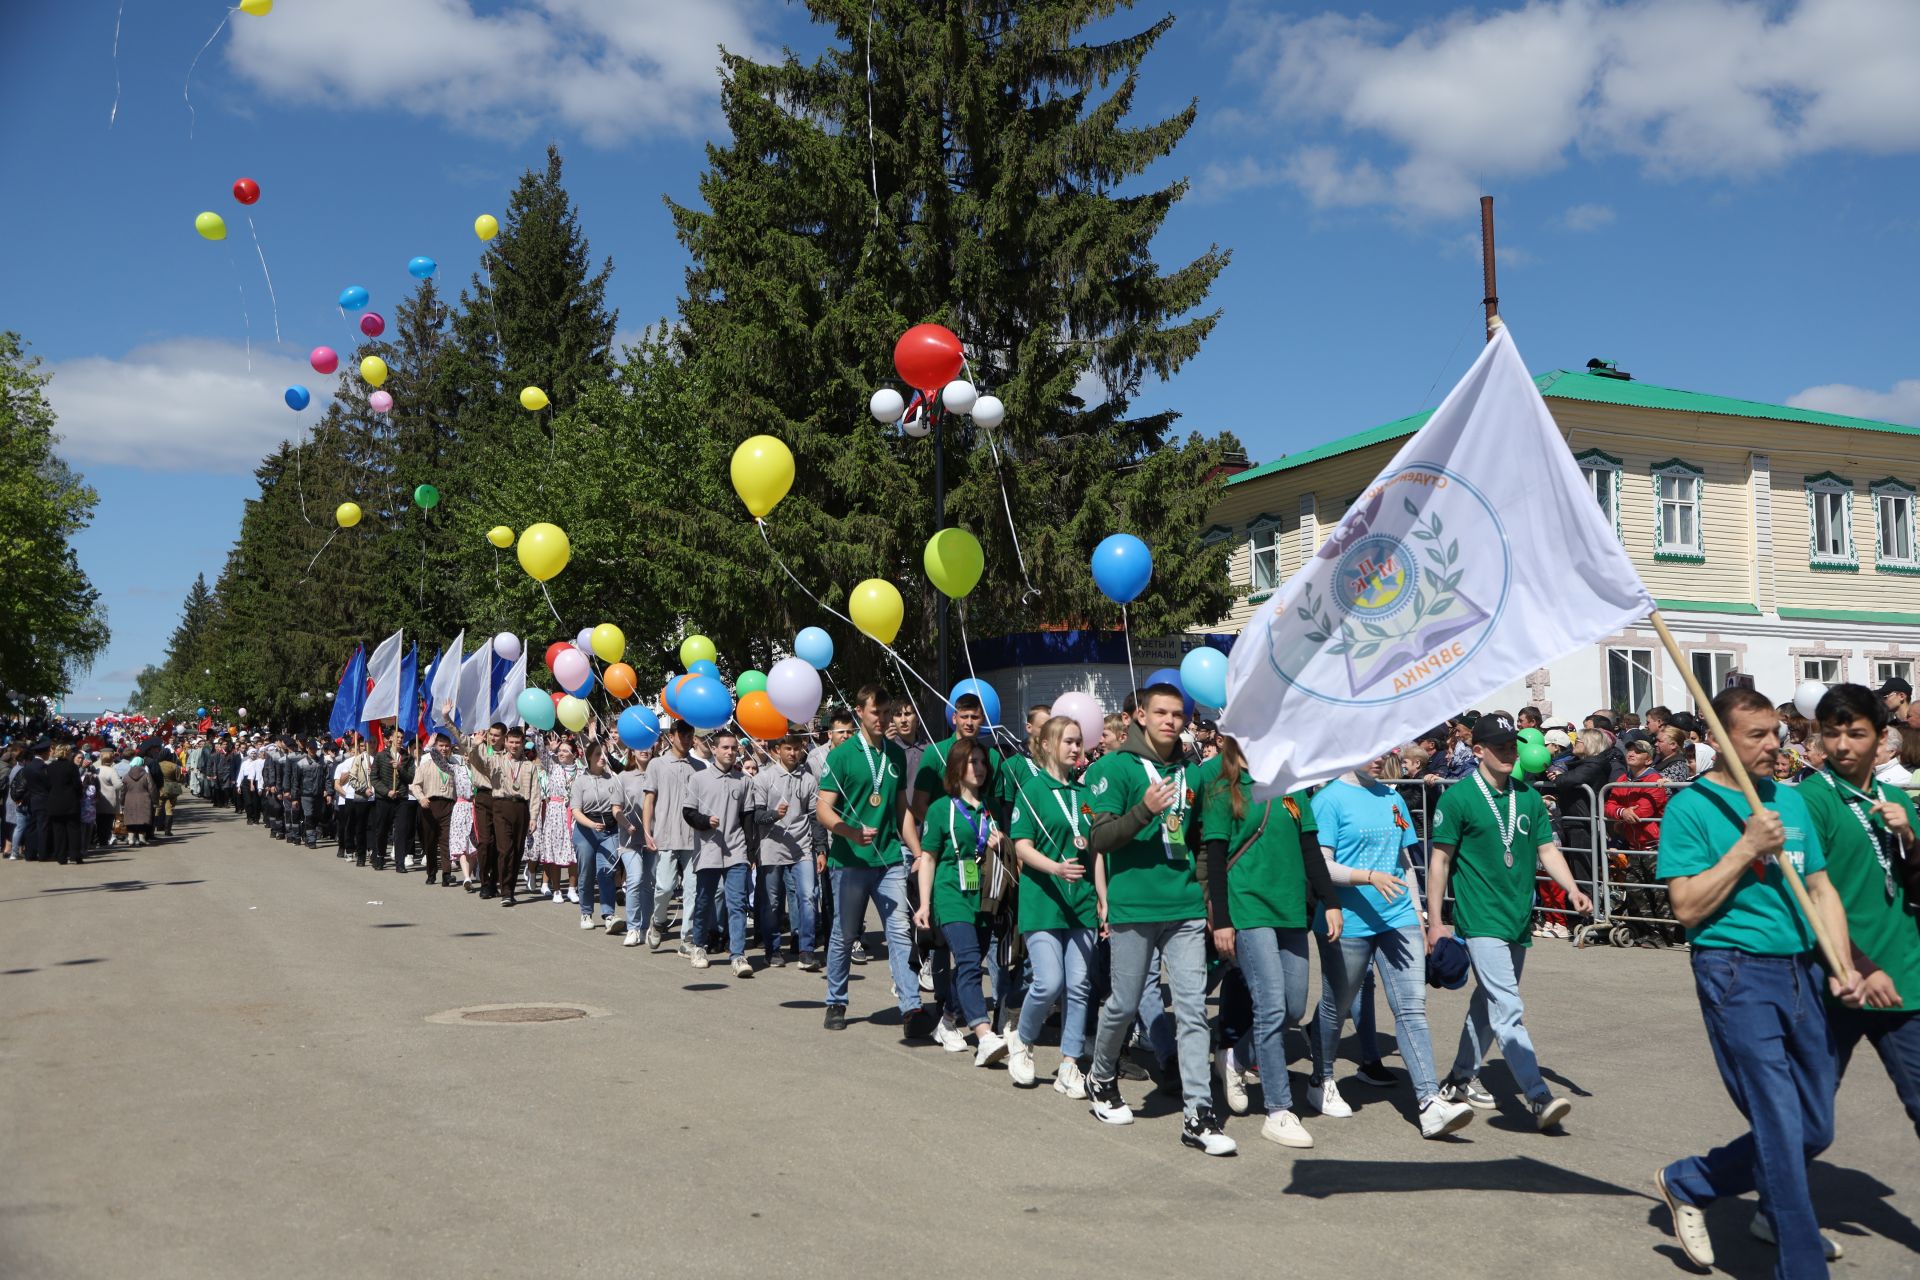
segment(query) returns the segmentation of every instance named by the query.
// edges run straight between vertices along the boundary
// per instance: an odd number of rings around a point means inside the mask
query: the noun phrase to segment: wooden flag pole
[[[1687,687],[1707,724],[1726,771],[1731,774],[1753,813],[1758,813],[1763,807],[1754,784],[1743,763],[1733,750],[1731,741],[1706,692],[1680,650],[1661,613],[1656,609],[1649,615],[1650,621],[1665,649],[1680,672]],[[1846,957],[1841,956],[1810,899],[1802,879],[1789,856],[1781,856],[1776,859],[1791,893],[1810,925],[1830,974],[1849,984],[1852,980],[1852,966]]]

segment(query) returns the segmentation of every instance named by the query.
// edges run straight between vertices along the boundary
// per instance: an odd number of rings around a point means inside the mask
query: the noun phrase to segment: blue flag
[[[407,739],[417,734],[419,721],[419,699],[417,662],[418,648],[416,644],[408,649],[401,665],[398,708],[396,720],[398,733]]]
[[[360,727],[360,709],[364,706],[366,687],[366,667],[364,646],[356,648],[342,675],[334,700],[329,722],[329,736],[339,740]]]
[[[424,683],[425,690],[432,691],[445,655],[444,650],[437,650],[434,658],[428,669]],[[429,735],[443,728],[437,721],[432,703],[430,691],[425,704],[424,732]]]

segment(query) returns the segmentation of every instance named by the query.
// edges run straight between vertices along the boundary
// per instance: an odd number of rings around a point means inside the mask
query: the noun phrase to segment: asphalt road
[[[1048,1087],[1024,1092],[957,1055],[901,1043],[882,963],[856,968],[849,1030],[821,1030],[822,979],[790,967],[745,981],[578,929],[576,909],[539,902],[513,909],[277,843],[195,804],[171,844],[70,866],[0,863],[0,1277],[747,1275],[1190,1273],[1247,1267],[1391,1276],[1663,1276],[1687,1274],[1650,1185],[1658,1164],[1733,1137],[1741,1127],[1712,1067],[1682,954],[1537,947],[1526,975],[1530,1025],[1551,1078],[1576,1104],[1563,1135],[1533,1133],[1498,1062],[1484,1076],[1504,1107],[1448,1142],[1418,1140],[1408,1092],[1346,1088],[1354,1119],[1305,1118],[1320,1145],[1300,1154],[1260,1141],[1255,1117],[1229,1121],[1242,1154],[1212,1160],[1179,1145],[1177,1102],[1127,1087],[1141,1121],[1112,1130]],[[1920,1274],[1920,1148],[1878,1061],[1864,1053],[1840,1091],[1838,1142],[1815,1169],[1820,1215],[1848,1249],[1836,1274],[1873,1277]],[[1765,1275],[1772,1253],[1746,1236],[1752,1201],[1717,1205],[1708,1215],[1724,1271]],[[453,1008],[513,1002],[569,1002],[606,1015],[527,1026],[428,1021]],[[1434,1002],[1441,1061],[1449,1060],[1466,1001],[1450,991]]]

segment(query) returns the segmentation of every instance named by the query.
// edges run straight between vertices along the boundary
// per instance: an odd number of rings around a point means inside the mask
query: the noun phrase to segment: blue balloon
[[[541,690],[530,688],[522,691],[518,697],[515,705],[521,719],[534,728],[540,730],[551,730],[556,722],[555,705],[550,695]]]
[[[1119,533],[1108,536],[1097,545],[1091,559],[1092,575],[1101,591],[1115,602],[1124,605],[1135,599],[1145,588],[1152,575],[1152,558],[1146,544],[1132,534]]]
[[[623,745],[634,750],[650,749],[657,741],[660,735],[657,714],[638,706],[623,710],[617,720],[617,734]]]
[[[300,411],[306,409],[310,404],[311,396],[308,388],[303,385],[295,384],[287,388],[284,395],[285,402],[291,410]]]
[[[592,692],[596,684],[594,676],[589,672],[580,686],[566,691],[574,697],[584,699]]]
[[[198,708],[197,714],[203,717],[207,715],[207,708],[203,706]]]
[[[1183,702],[1184,714],[1191,718],[1194,707],[1193,699],[1186,688],[1180,671],[1173,668],[1160,668],[1149,674],[1141,685],[1142,689],[1158,684],[1168,684],[1181,691]]]
[[[946,712],[947,723],[951,726],[955,720],[952,704],[957,703],[962,694],[973,693],[980,698],[986,717],[986,723],[989,728],[1000,724],[1001,706],[999,696],[992,686],[981,680],[971,678],[957,683],[950,692]]]
[[[794,654],[818,670],[824,670],[832,661],[834,654],[834,643],[829,633],[817,626],[810,626],[797,633],[793,647]]]
[[[369,291],[363,287],[355,285],[344,288],[339,297],[338,305],[342,309],[348,311],[357,311],[367,306],[370,299]]]
[[[705,676],[717,681],[720,677],[719,669],[712,660],[697,660],[689,664],[688,674]]]
[[[675,697],[675,703],[681,717],[698,730],[708,731],[720,728],[730,720],[734,710],[732,701],[725,687],[718,679],[703,675],[694,675],[681,686]]]
[[[431,278],[437,270],[437,263],[431,258],[423,255],[414,257],[409,261],[407,269],[410,275],[417,279],[425,280]]]
[[[1210,647],[1202,647],[1189,651],[1182,660],[1180,671],[1184,689],[1200,705],[1218,709],[1224,707],[1227,693],[1227,663],[1225,655]]]

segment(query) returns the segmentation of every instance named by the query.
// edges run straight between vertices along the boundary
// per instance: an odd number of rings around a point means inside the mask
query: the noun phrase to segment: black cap
[[[1650,754],[1654,750],[1651,737],[1641,730],[1635,730],[1621,736],[1618,740],[1623,750],[1636,749]]]
[[[1513,719],[1503,712],[1480,716],[1473,724],[1471,739],[1473,744],[1499,748],[1514,745],[1517,741],[1517,732]]]
[[[1912,687],[1907,680],[1896,676],[1888,679],[1877,691],[1879,695],[1883,697],[1890,693],[1899,693],[1911,698],[1913,692]]]

